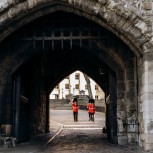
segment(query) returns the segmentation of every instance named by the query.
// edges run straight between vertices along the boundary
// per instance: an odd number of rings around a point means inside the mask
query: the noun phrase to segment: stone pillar
[[[16,76],[14,79],[14,86],[13,101],[14,105],[13,103],[14,108],[13,115],[13,137],[14,135],[17,139],[18,142],[19,139],[19,134],[20,136],[19,131],[21,130],[19,130],[20,114],[20,94],[21,78],[20,76]]]
[[[12,86],[10,78],[7,73],[5,76],[4,74],[4,76],[0,78],[0,126],[2,129],[3,133],[4,133],[8,136],[10,136],[12,133],[12,108],[13,110],[12,105],[12,91],[11,93]]]
[[[137,91],[136,84],[137,80],[136,79],[136,66],[135,61],[133,57],[132,57],[127,61],[126,65],[127,64],[126,68],[124,72],[117,75],[117,114],[118,132],[118,144],[123,145],[127,144],[128,143],[134,143],[138,142],[138,126],[137,107],[137,94],[136,89]]]
[[[130,57],[127,64],[128,66],[125,73],[126,83],[126,92],[125,96],[126,102],[126,108],[127,112],[126,121],[126,125],[128,140],[129,143],[134,143],[138,142],[138,125],[137,102],[137,87],[136,89],[137,81],[137,69],[136,58]]]
[[[31,124],[30,123],[31,129],[31,133],[32,137],[34,135],[45,133],[47,131],[48,125],[49,123],[47,122],[46,124],[46,120],[48,120],[46,116],[48,112],[49,106],[48,107],[45,105],[49,103],[46,98],[47,98],[46,96],[45,85],[45,81],[41,67],[37,64],[37,68],[35,68],[35,69],[31,75],[31,80],[30,97],[29,95],[31,104],[30,106],[31,108],[30,120]]]
[[[143,59],[140,59],[139,62],[139,76],[140,80],[139,87],[140,85],[139,98],[139,113],[140,131],[140,144],[146,150],[153,150],[153,53],[152,53],[149,52],[144,54]]]
[[[118,144],[121,145],[127,144],[128,140],[127,139],[126,128],[125,124],[126,126],[126,102],[124,98],[125,84],[124,77],[124,73],[118,73],[117,76],[117,116],[118,132],[117,130],[118,136]]]
[[[4,85],[0,80],[0,102],[1,100],[0,105],[0,125],[3,121],[3,108],[2,110],[3,106],[3,102],[2,102],[4,90]]]
[[[47,94],[46,97],[46,125],[45,132],[47,133],[51,131],[49,131],[50,119],[50,113],[49,115],[50,109],[50,105],[49,101],[50,103],[49,98],[49,94]]]
[[[108,76],[109,78],[108,87],[108,91],[104,94],[106,94],[106,123],[107,135],[107,139],[113,143],[117,143],[117,123],[116,102],[116,78],[115,73],[114,75],[111,71]]]

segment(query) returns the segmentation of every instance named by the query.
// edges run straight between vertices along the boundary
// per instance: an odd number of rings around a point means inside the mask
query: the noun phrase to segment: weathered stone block
[[[126,20],[122,19],[120,19],[116,26],[122,29],[122,27],[126,22]]]
[[[137,125],[134,121],[133,125],[132,123],[127,125],[127,131],[133,133],[138,132],[138,123]]]
[[[8,7],[8,5],[7,1],[5,0],[6,2],[4,2],[4,0],[1,1],[3,2],[0,2],[0,12],[4,10],[4,9]]]
[[[151,133],[147,134],[149,133],[145,134],[145,139],[146,137],[145,142],[148,143],[153,143],[153,134]]]
[[[117,87],[119,92],[120,90],[123,91],[125,90],[125,83],[121,81],[122,82],[117,82]]]
[[[27,0],[15,0],[16,3],[18,3],[26,1]]]
[[[119,91],[121,92],[117,92],[117,97],[120,99],[124,99],[124,91]]]
[[[135,98],[135,93],[133,88],[132,90],[132,83],[130,87],[129,86],[127,90],[130,92],[126,92],[126,98],[130,100],[131,100],[132,104],[133,102],[133,101]]]
[[[147,10],[151,10],[152,8],[152,2],[143,2],[142,5],[143,9]]]
[[[153,140],[152,137],[153,139],[153,134],[142,134],[140,135],[141,139],[142,147],[146,150],[153,150],[153,146],[152,148],[153,144]]]
[[[124,110],[119,111],[117,113],[117,118],[119,119],[119,123],[121,119],[122,121],[123,117],[124,119],[126,115]]]
[[[153,53],[152,52],[144,54],[143,59],[143,61],[148,61],[149,62],[150,61],[152,63],[148,63],[148,67],[153,67]],[[145,63],[144,62],[144,64],[145,64]],[[145,67],[144,66],[144,68],[145,68]]]
[[[145,135],[145,139],[147,140],[147,136],[146,138],[147,134],[153,134],[153,120],[151,119],[146,119],[144,120],[143,121],[141,124],[144,124],[140,126],[142,127],[143,125],[143,130],[145,131],[143,131]]]
[[[148,112],[153,111],[153,100],[146,100],[141,103],[143,104],[140,104],[140,110],[144,112],[146,112],[150,111]]]
[[[146,93],[150,94],[151,92],[152,94],[153,88],[153,83],[149,83],[144,85],[143,85],[140,90],[140,92],[141,94]]]
[[[153,115],[153,111],[148,112],[150,113],[146,112],[143,112],[143,118],[144,120],[149,119],[149,120],[152,119]]]
[[[124,100],[125,99],[118,99],[117,102],[117,109],[119,112],[119,113],[126,110],[126,104]]]
[[[130,104],[132,103],[128,104],[127,109],[127,111],[133,112],[137,111],[137,107],[135,103]],[[133,101],[132,100],[132,102],[133,102]]]
[[[129,91],[128,93],[131,95],[131,94],[136,94],[134,92],[135,91],[135,81],[134,80],[127,81],[127,83],[126,83],[126,89],[127,89],[127,91]],[[131,91],[131,92],[130,92]]]
[[[147,125],[146,129],[147,128],[148,133],[153,133],[153,123],[152,119],[146,121],[149,122],[145,125]]]
[[[121,133],[125,131],[124,127],[123,126],[123,122],[118,120],[117,124],[118,122],[118,132],[122,132]]]
[[[106,4],[110,1],[106,0],[100,0],[98,1],[102,4]]]
[[[153,150],[153,143],[143,143],[143,146],[144,150],[149,151],[149,150]]]
[[[130,143],[134,143],[138,142],[138,134],[136,133],[130,133],[126,134],[128,135],[128,142]]]
[[[143,102],[147,100],[152,100],[153,98],[153,93],[152,92],[148,93],[142,93],[139,98],[142,105],[142,101]],[[144,102],[144,104],[145,104],[145,103]],[[147,103],[146,104],[147,106]]]
[[[126,145],[128,143],[128,139],[127,136],[126,136],[122,135],[124,136],[119,136],[118,139],[118,144],[121,145]]]

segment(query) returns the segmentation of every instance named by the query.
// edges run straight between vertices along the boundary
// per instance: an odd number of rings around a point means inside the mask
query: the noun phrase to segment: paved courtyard
[[[106,138],[106,134],[102,134],[102,129],[105,125],[105,118],[103,113],[96,113],[95,116],[95,122],[89,121],[88,120],[88,113],[89,112],[80,110],[79,113],[79,118],[78,122],[74,122],[73,119],[72,111],[70,110],[51,110],[50,113],[50,121],[51,119],[50,125],[51,133],[35,137],[30,141],[23,143],[19,144],[17,147],[13,148],[0,148],[0,153],[7,153],[5,152],[12,153],[147,153],[138,146],[136,145],[124,146],[120,146],[113,144],[109,143]]]

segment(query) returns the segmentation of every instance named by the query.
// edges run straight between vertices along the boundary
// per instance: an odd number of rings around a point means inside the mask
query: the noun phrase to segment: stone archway
[[[112,66],[108,61],[115,59],[112,63],[121,68],[120,72],[114,67],[118,80],[117,81],[117,104],[119,107],[117,108],[118,116],[118,123],[119,143],[124,142],[121,140],[125,139],[124,143],[128,141],[139,140],[137,139],[132,139],[138,136],[130,133],[136,132],[138,131],[128,131],[130,126],[134,124],[137,129],[136,112],[140,118],[140,133],[140,137],[140,144],[146,148],[144,149],[151,149],[151,140],[148,144],[148,141],[147,135],[149,135],[152,129],[146,127],[152,123],[152,119],[149,114],[148,110],[141,109],[141,100],[144,105],[148,106],[152,103],[148,102],[151,98],[151,93],[152,85],[147,88],[150,83],[152,83],[149,77],[152,73],[150,69],[152,66],[152,55],[150,51],[152,50],[150,33],[149,32],[147,23],[143,19],[143,17],[138,16],[137,13],[127,9],[124,10],[110,2],[102,1],[97,2],[93,1],[50,1],[48,2],[43,0],[38,2],[32,1],[24,1],[20,3],[11,3],[4,8],[1,13],[1,32],[0,30],[1,37],[1,41],[4,40],[4,45],[6,41],[4,39],[13,32],[24,25],[41,16],[61,10],[83,16],[90,20],[91,20],[104,27],[113,33],[120,38],[123,42],[129,46],[128,53],[132,50],[136,56],[129,56],[130,60],[124,63],[121,59],[125,60],[124,56],[121,58],[119,53],[114,54],[115,49],[114,50],[110,49],[108,54],[106,52],[108,48],[104,45],[96,43],[95,44],[104,51],[103,53],[97,52],[97,56],[104,61]],[[5,93],[9,97],[11,97],[12,84],[11,80],[11,76],[8,71],[11,69],[10,64],[14,63],[13,67],[18,67],[24,61],[18,55],[25,55],[22,57],[29,59],[30,54],[21,53],[17,55],[18,61],[11,60],[14,58],[14,54],[5,56],[1,57],[1,65],[7,66],[1,70],[1,75],[2,101],[1,106],[5,106],[5,110],[10,110],[10,99],[4,98]],[[11,112],[9,111],[5,122],[9,124],[10,116]],[[107,58],[103,58],[102,54],[109,55]],[[150,116],[145,119],[145,115]],[[137,99],[139,104],[136,106]],[[132,66],[130,67],[130,62],[132,62]],[[8,55],[10,52],[8,49]],[[139,80],[139,86],[137,85]],[[122,111],[124,107],[125,111]],[[143,127],[145,123],[145,129]],[[144,139],[143,135],[146,135]],[[4,48],[1,46],[2,50]],[[117,48],[117,53],[119,50]],[[5,57],[9,57],[10,61],[9,59]],[[3,113],[1,111],[1,116]],[[137,91],[139,95],[137,95]]]
[[[148,51],[151,47],[151,40],[149,36],[149,21],[146,22],[145,17],[137,15],[138,10],[142,14],[138,8],[132,9],[125,8],[121,1],[121,7],[116,5],[111,1],[107,1],[103,0],[98,2],[90,0],[82,1],[69,0],[59,1],[55,0],[49,1],[41,0],[37,3],[35,0],[29,1],[25,0],[23,1],[16,1],[18,2],[13,1],[9,3],[2,3],[3,6],[1,10],[1,36],[1,40],[3,39],[12,32],[24,25],[39,17],[56,11],[61,10],[68,12],[72,12],[78,15],[83,16],[99,24],[112,32],[116,35],[132,49],[137,55],[141,55],[144,51]],[[130,4],[129,5],[127,1],[127,5],[131,6],[134,4]],[[14,23],[17,26],[13,26]],[[20,22],[21,20],[22,18],[22,22]]]

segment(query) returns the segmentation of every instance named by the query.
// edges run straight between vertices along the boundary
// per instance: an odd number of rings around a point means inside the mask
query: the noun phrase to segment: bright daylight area
[[[105,96],[104,93],[97,83],[88,76],[80,71],[75,71],[60,82],[54,89],[51,93],[50,96],[50,130],[53,133],[59,129],[59,133],[57,133],[56,139],[60,139],[58,142],[58,145],[62,145],[64,142],[64,148],[67,149],[73,150],[75,145],[70,142],[72,142],[77,143],[78,147],[85,147],[89,142],[87,141],[93,141],[93,139],[96,139],[96,141],[100,141],[102,138],[104,142],[105,140],[106,142],[106,135],[105,131],[103,131],[105,127],[105,99],[104,101]],[[96,108],[96,112],[94,114],[94,120],[90,120],[89,113],[87,106],[89,103],[90,99],[94,99],[94,103]],[[79,108],[78,111],[77,121],[76,123],[73,119],[73,109],[72,105],[73,101],[76,97],[77,99],[77,104]],[[51,140],[50,145],[54,146],[49,150],[54,151],[54,147],[56,147],[56,145]],[[63,148],[63,147],[62,146],[57,150],[62,152]],[[61,140],[61,134],[63,136],[65,140]],[[77,136],[81,138],[81,142],[80,139],[76,140]]]

